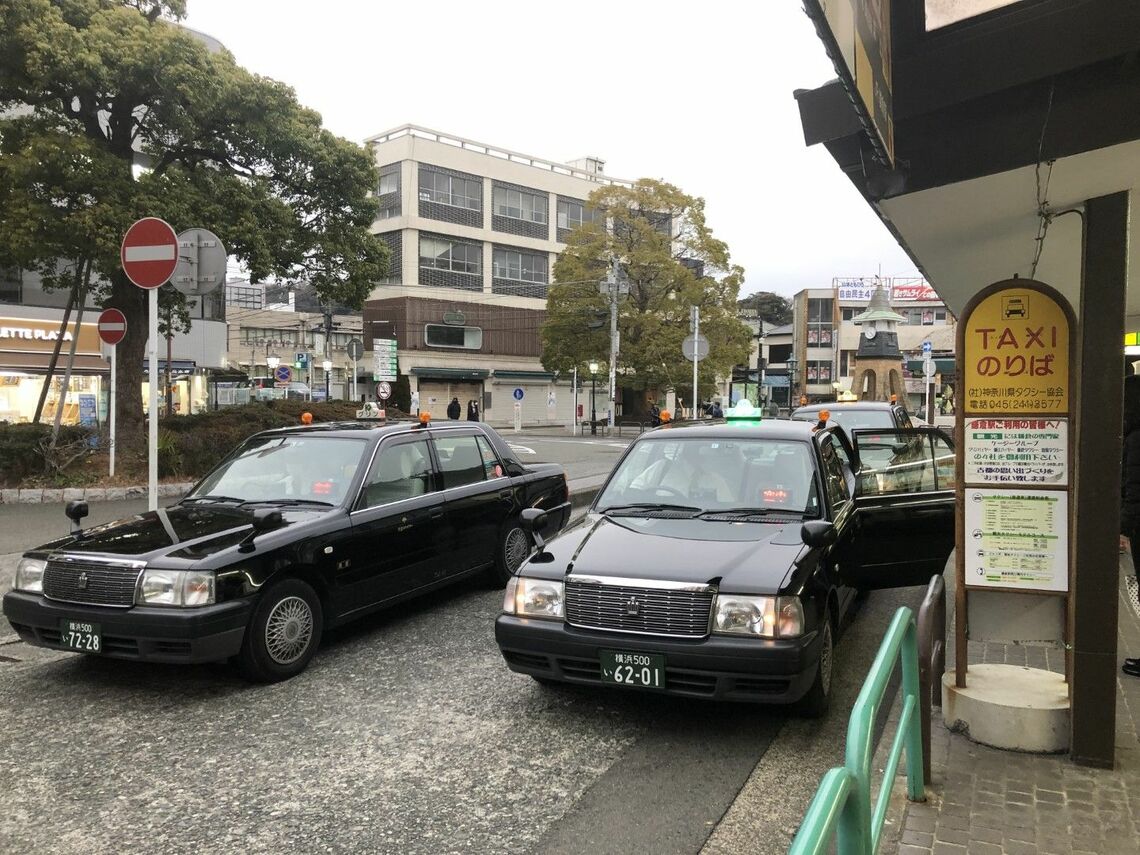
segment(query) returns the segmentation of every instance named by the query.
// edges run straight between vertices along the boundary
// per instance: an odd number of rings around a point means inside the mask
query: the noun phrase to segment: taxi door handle
[[[513,490],[509,489],[499,491],[499,498],[505,500],[511,500],[513,497]]]
[[[429,518],[433,520],[441,519],[444,515],[444,511],[442,507],[432,507],[429,513]]]

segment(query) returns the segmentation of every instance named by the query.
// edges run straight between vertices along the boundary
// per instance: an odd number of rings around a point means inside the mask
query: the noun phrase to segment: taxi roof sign
[[[747,400],[740,400],[736,405],[725,412],[724,417],[726,421],[747,422],[755,423],[762,421],[762,412],[759,408],[755,407]]]

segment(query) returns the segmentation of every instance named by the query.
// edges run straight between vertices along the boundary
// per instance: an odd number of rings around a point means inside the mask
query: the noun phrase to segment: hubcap
[[[526,558],[529,552],[529,543],[525,532],[520,528],[513,528],[508,534],[504,546],[504,553],[506,569],[510,573],[514,573]]]
[[[313,632],[313,616],[311,608],[305,600],[295,596],[290,596],[283,599],[275,605],[266,622],[265,639],[267,651],[274,662],[283,665],[292,664],[304,655],[311,641]]]
[[[829,620],[825,624],[823,642],[821,647],[819,664],[821,685],[825,694],[829,694],[832,675],[833,655],[832,633]]]

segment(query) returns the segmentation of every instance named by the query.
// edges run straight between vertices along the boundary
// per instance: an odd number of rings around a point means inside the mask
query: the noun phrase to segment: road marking
[[[532,455],[537,454],[535,450],[526,446],[517,445],[512,443],[508,443],[510,448],[517,453],[522,454],[528,454]]]

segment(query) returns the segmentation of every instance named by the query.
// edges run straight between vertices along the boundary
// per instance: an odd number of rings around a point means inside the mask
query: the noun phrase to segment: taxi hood
[[[117,521],[86,529],[79,535],[72,534],[41,546],[35,552],[59,551],[74,555],[95,554],[153,561],[159,558],[170,558],[175,563],[196,561],[237,545],[251,532],[254,512],[259,506],[193,505],[177,504],[170,507],[143,513]],[[325,514],[333,508],[282,508],[282,529]]]
[[[533,568],[548,567],[544,574],[604,576],[695,583],[717,582],[721,589],[743,594],[777,594],[805,547],[800,534],[802,519],[773,518],[757,522],[730,522],[702,519],[665,519],[641,516],[609,516],[590,514],[549,543],[547,549],[553,560],[536,564]],[[523,572],[532,576],[530,565]]]

